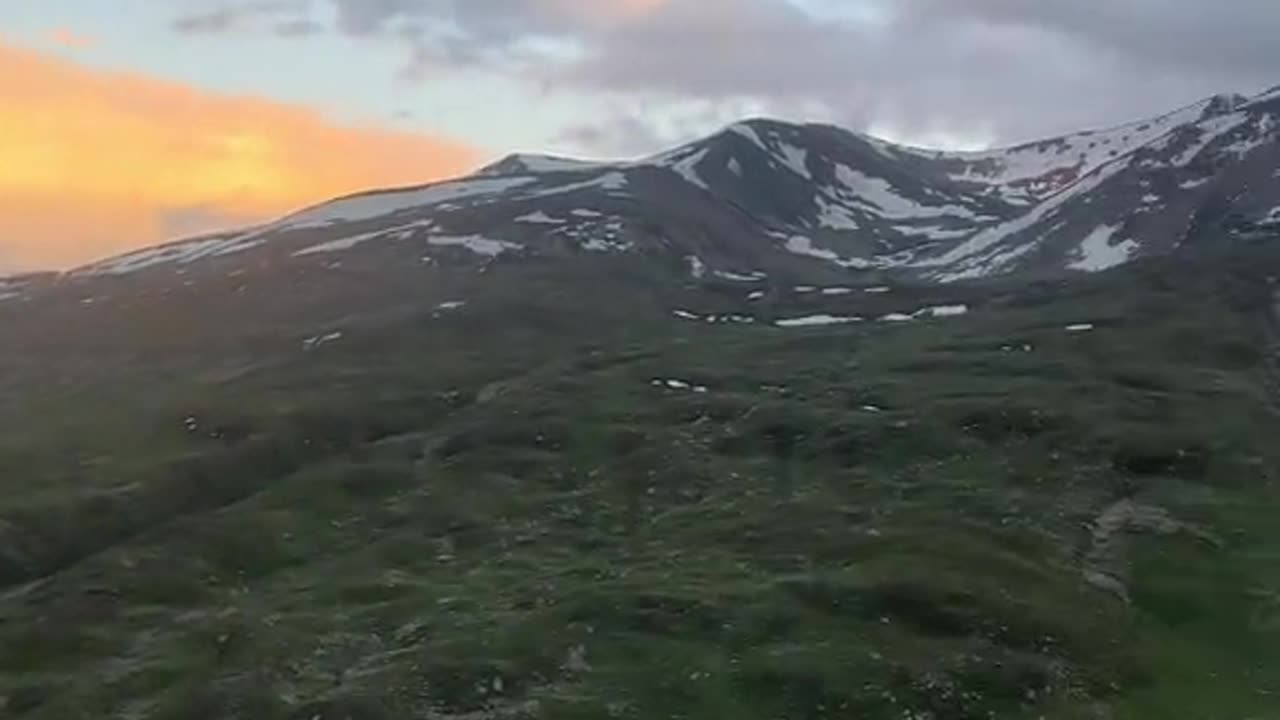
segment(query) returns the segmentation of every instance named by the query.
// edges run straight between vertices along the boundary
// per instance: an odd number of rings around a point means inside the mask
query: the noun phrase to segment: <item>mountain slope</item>
[[[898,146],[829,126],[796,125],[766,120],[745,121],[685,146],[637,161],[602,163],[529,155],[507,157],[469,177],[424,187],[365,193],[318,205],[259,228],[184,241],[99,262],[71,273],[72,278],[122,274],[159,267],[188,270],[337,261],[353,253],[380,252],[401,262],[436,258],[552,257],[585,253],[624,253],[698,260],[701,267],[741,275],[772,270],[798,281],[869,272],[947,282],[1003,274],[1043,274],[1106,269],[1134,258],[1194,249],[1220,234],[1243,240],[1280,222],[1280,152],[1276,137],[1280,100],[1273,92],[1254,99],[1219,96],[1150,120],[993,151],[954,154]]]
[[[663,274],[633,278],[625,256],[492,265],[484,274],[436,266],[383,289],[361,281],[304,298],[305,314],[292,317],[286,292],[248,289],[215,307],[199,293],[129,308],[73,305],[0,355],[0,637],[0,706],[8,718],[201,718],[624,718],[929,717],[1145,718],[1268,717],[1280,671],[1275,529],[1280,465],[1265,404],[1262,346],[1280,245],[1231,255],[1141,260],[1108,273],[1027,284],[887,286],[874,292],[781,291],[753,301],[741,283],[660,285]]]

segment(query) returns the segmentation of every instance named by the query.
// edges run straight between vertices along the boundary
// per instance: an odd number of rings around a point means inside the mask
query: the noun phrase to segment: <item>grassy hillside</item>
[[[316,326],[345,333],[311,351],[261,317],[198,351],[136,349],[136,358],[17,356],[30,381],[9,390],[0,418],[0,706],[5,717],[182,719],[605,718],[1280,718],[1280,453],[1266,387],[1273,259],[1259,255],[1182,265],[1172,259],[1067,283],[826,296],[784,289],[752,302],[745,286],[649,286],[610,274],[589,282],[546,268],[500,270],[469,285],[424,290],[417,309]],[[815,313],[877,315],[963,301],[971,312],[959,317],[807,328],[678,320],[671,310],[778,318]],[[462,295],[469,304],[444,312],[434,305]]]

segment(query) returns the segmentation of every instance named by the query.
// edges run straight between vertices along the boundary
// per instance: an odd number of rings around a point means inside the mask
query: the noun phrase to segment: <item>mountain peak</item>
[[[1250,102],[1250,97],[1235,93],[1217,94],[1206,99],[1202,118],[1210,118],[1228,114],[1237,110]]]
[[[531,153],[512,153],[479,169],[474,175],[491,177],[495,176],[529,174],[572,171],[590,168],[600,163],[592,161],[547,154]]]

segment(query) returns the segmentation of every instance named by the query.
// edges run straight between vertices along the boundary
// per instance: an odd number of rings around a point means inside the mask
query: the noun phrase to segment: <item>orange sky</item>
[[[65,268],[112,253],[210,229],[258,221],[343,193],[375,187],[419,183],[461,173],[480,161],[476,151],[456,141],[381,128],[341,126],[314,110],[259,98],[223,96],[147,76],[91,70],[67,60],[0,43],[0,269]]]

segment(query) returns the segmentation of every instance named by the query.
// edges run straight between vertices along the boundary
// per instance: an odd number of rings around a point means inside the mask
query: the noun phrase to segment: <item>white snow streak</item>
[[[736,282],[754,282],[767,278],[766,274],[759,272],[755,272],[749,275],[741,274],[729,271],[716,270],[714,273],[717,277]]]
[[[707,154],[708,150],[704,148],[689,154],[668,167],[680,175],[690,183],[709,191],[709,187],[698,175],[695,168],[704,160]]]
[[[516,243],[490,239],[477,235],[467,236],[438,236],[429,238],[427,242],[431,245],[438,246],[454,246],[463,247],[477,254],[491,257],[495,257],[509,250],[518,250],[524,247]]]
[[[305,248],[293,253],[295,257],[319,253],[347,251],[364,242],[385,237],[400,240],[407,239],[416,229],[431,229],[435,226],[434,221],[427,219],[407,224],[341,238]]]
[[[807,164],[808,152],[803,149],[785,142],[778,142],[779,151],[782,153],[782,159],[786,166],[802,178],[811,182],[813,179],[808,169]]]
[[[271,230],[308,228],[342,222],[355,222],[464,199],[492,196],[534,182],[532,177],[500,177],[496,178],[471,178],[435,184],[418,189],[380,192],[342,198],[288,216],[272,226]]]
[[[929,315],[935,317],[952,317],[967,314],[969,308],[965,305],[946,305],[926,308],[918,312],[917,315]]]
[[[808,316],[777,320],[774,325],[785,328],[805,327],[824,326],[862,322],[864,318],[852,316],[835,316],[827,314],[817,314]]]
[[[611,191],[618,191],[626,189],[627,185],[626,176],[620,171],[611,171],[589,179],[545,188],[536,188],[521,192],[518,196],[522,199],[535,199],[554,196],[592,188],[600,188]]]

